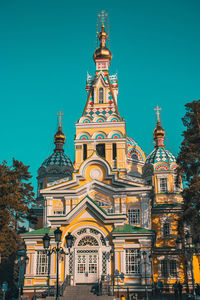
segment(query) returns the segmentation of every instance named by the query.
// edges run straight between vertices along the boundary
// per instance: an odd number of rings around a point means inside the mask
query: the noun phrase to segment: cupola
[[[155,165],[153,166],[157,167],[157,164],[161,164],[161,163],[166,165],[166,168],[170,168],[171,163],[172,164],[176,164],[176,160],[173,154],[167,150],[166,151],[164,143],[165,135],[165,131],[162,126],[160,120],[160,112],[158,112],[162,109],[158,107],[158,104],[157,106],[154,110],[156,111],[157,116],[157,120],[156,127],[153,132],[155,144],[155,149],[147,156],[146,160],[145,165],[150,164]]]
[[[61,116],[63,115],[60,111],[58,115],[59,117],[59,125],[57,130],[54,136],[54,140],[55,148],[53,153],[46,159],[44,161],[38,171],[38,197],[40,193],[39,190],[45,188],[48,184],[52,184],[56,181],[62,179],[67,181],[72,179],[72,174],[74,169],[73,166],[71,159],[64,153],[64,149],[63,149],[65,141],[66,138],[64,133],[63,132],[61,122]]]
[[[111,52],[106,46],[106,41],[108,37],[108,35],[105,31],[105,25],[103,24],[102,23],[101,30],[98,36],[99,38],[100,44],[99,48],[96,49],[93,57],[95,62],[96,62],[97,59],[108,59],[110,62],[112,58],[112,54]]]

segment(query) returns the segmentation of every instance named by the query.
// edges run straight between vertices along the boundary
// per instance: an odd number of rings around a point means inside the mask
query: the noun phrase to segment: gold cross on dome
[[[103,24],[104,24],[107,17],[108,17],[108,13],[105,13],[104,9],[103,11],[102,9],[101,13],[98,14],[98,16],[103,26]]]
[[[154,111],[156,111],[157,119],[157,121],[160,121],[160,112],[162,109],[163,108],[159,108],[158,104],[155,109],[154,107]]]
[[[62,116],[65,114],[61,112],[63,111],[60,110],[58,114],[57,112],[57,114],[59,121],[59,127],[61,127],[62,123]]]

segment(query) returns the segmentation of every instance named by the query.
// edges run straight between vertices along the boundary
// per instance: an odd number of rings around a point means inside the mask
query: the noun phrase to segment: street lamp
[[[190,265],[192,278],[193,294],[194,299],[196,299],[195,285],[194,278],[193,261],[193,255],[196,251],[195,252],[195,248],[193,248],[193,243],[192,236],[188,231],[185,235],[185,244],[182,240],[180,236],[178,236],[176,240],[176,244],[177,250],[182,251],[185,253],[188,258],[188,264]],[[195,244],[196,248],[197,252],[198,251],[200,250],[200,236]],[[188,279],[187,282],[187,289],[189,292],[188,285]]]
[[[70,253],[70,251],[71,247],[72,249],[74,237],[72,236],[70,232],[69,232],[67,236],[65,236],[66,244],[67,247]]]
[[[110,255],[113,263],[112,264],[113,268],[112,266],[113,271],[112,269],[113,276],[112,278],[113,292],[113,297],[114,295],[115,278],[115,257],[114,246],[110,251]]]
[[[154,290],[155,288],[154,284],[153,271],[153,255],[151,254],[150,253],[149,258],[151,270],[151,277],[152,291],[152,296],[154,294]]]
[[[144,251],[142,253],[144,261],[145,269],[145,299],[148,300],[148,296],[147,283],[147,275],[146,277],[147,269],[147,253],[148,252]]]
[[[72,247],[74,238],[71,234],[70,231],[66,237],[65,235],[66,245],[69,251],[69,253],[66,253],[63,249],[63,248],[59,246],[60,242],[61,242],[62,232],[58,226],[57,228],[54,232],[55,241],[57,244],[57,246],[49,250],[48,249],[50,246],[50,241],[51,239],[47,233],[43,236],[43,246],[46,251],[48,251],[48,253],[46,253],[50,256],[52,253],[56,253],[56,260],[57,264],[56,275],[56,300],[59,300],[59,253],[67,255],[70,253],[70,248]]]
[[[21,299],[21,295],[23,294],[23,289],[24,277],[26,264],[28,263],[29,259],[27,255],[26,256],[26,252],[20,253],[18,251],[18,257],[15,261],[15,264],[18,265],[19,275],[18,283],[19,287],[18,299]]]

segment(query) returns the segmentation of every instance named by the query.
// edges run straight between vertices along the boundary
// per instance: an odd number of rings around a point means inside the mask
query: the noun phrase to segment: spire
[[[100,66],[102,63],[104,69],[108,69],[109,65],[112,58],[112,54],[110,50],[106,47],[106,41],[109,35],[109,30],[108,15],[105,11],[101,11],[101,12],[102,13],[98,14],[97,25],[97,43],[99,38],[99,46],[95,51],[93,58],[96,64],[97,68],[98,71]],[[99,27],[101,23],[101,29],[99,33]],[[108,33],[106,33],[106,28],[107,26],[107,31]]]
[[[65,136],[63,132],[62,131],[62,116],[65,114],[61,112],[61,109],[59,113],[57,113],[59,124],[58,130],[57,131],[55,135],[54,136],[54,142],[56,146],[54,150],[54,152],[59,151],[64,152],[63,147],[65,140],[66,137]]]
[[[161,125],[160,120],[160,112],[162,109],[157,105],[158,106],[154,109],[156,112],[157,117],[157,121],[156,128],[155,128],[153,133],[154,137],[155,145],[156,148],[161,147],[165,147],[164,143],[165,133],[165,132]]]

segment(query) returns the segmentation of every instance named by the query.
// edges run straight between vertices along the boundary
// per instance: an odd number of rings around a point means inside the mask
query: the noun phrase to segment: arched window
[[[90,236],[86,236],[80,240],[78,244],[78,246],[98,246],[98,242],[97,241],[94,237]]]
[[[101,86],[99,89],[99,102],[101,105],[104,101],[104,98],[103,89]]]

